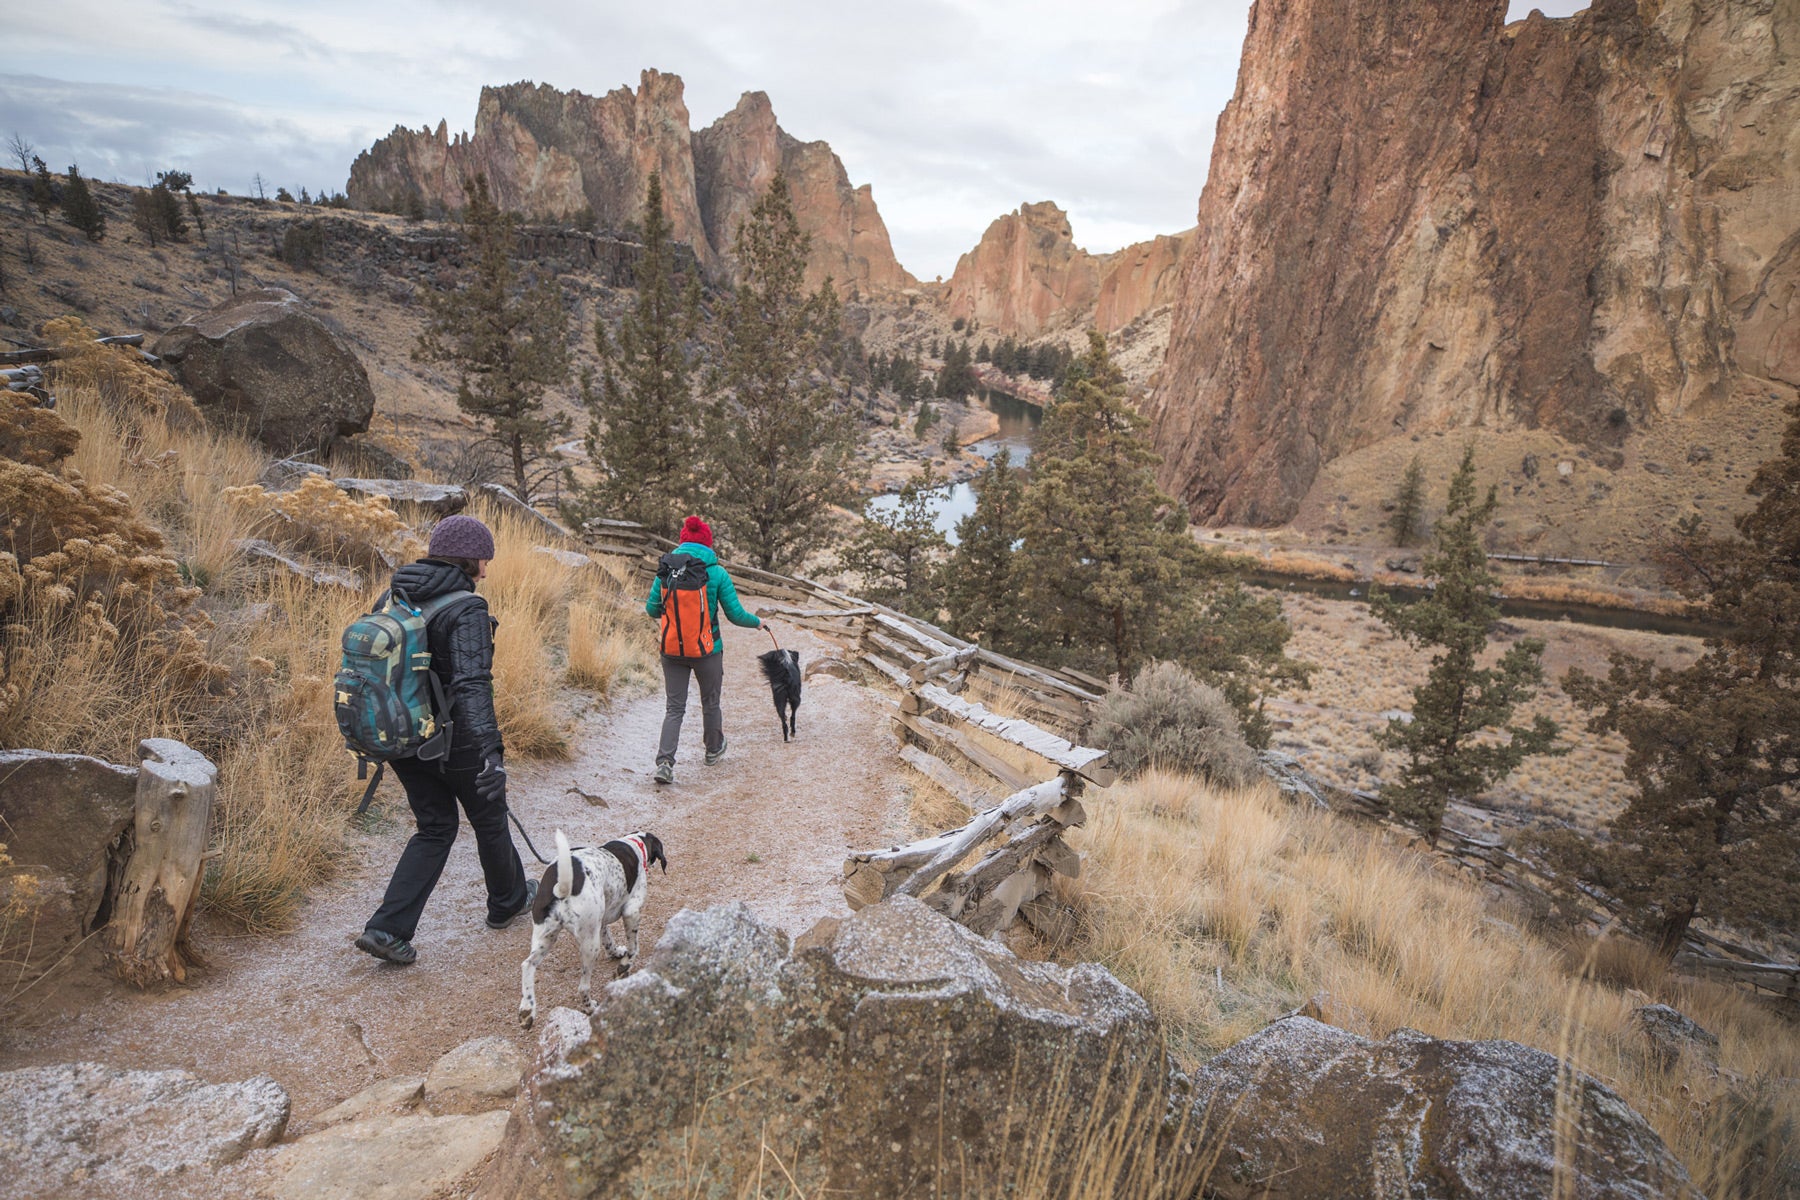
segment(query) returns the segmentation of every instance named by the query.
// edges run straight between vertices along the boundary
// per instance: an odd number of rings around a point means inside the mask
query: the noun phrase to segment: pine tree
[[[568,420],[544,413],[544,390],[562,383],[568,375],[567,314],[555,278],[547,276],[529,287],[521,282],[512,256],[515,244],[515,219],[492,203],[484,177],[478,176],[467,188],[462,224],[473,266],[462,288],[427,297],[428,318],[414,354],[423,359],[454,363],[459,372],[457,403],[505,453],[516,491],[529,502],[540,485],[554,472],[549,446],[568,431]]]
[[[90,241],[97,242],[104,238],[106,221],[104,213],[95,200],[86,181],[80,174],[77,166],[71,165],[68,170],[68,181],[65,186],[62,201],[62,210],[65,221],[82,232]]]
[[[1531,699],[1542,681],[1542,640],[1525,638],[1512,645],[1492,668],[1477,667],[1500,610],[1493,594],[1499,583],[1489,570],[1480,537],[1498,505],[1496,489],[1477,502],[1473,448],[1469,445],[1450,484],[1444,517],[1436,524],[1434,548],[1423,557],[1422,572],[1434,581],[1431,596],[1408,605],[1379,590],[1370,597],[1373,615],[1412,645],[1437,648],[1426,682],[1414,689],[1411,719],[1394,718],[1377,737],[1378,743],[1406,754],[1399,782],[1382,788],[1382,799],[1396,815],[1418,828],[1435,846],[1447,804],[1454,798],[1472,798],[1513,771],[1527,756],[1564,753],[1554,747],[1558,726],[1540,714],[1529,728],[1509,724],[1518,705]],[[1477,740],[1477,735],[1489,730],[1507,734],[1507,741]]]
[[[767,570],[795,567],[831,536],[824,517],[830,507],[849,503],[855,494],[854,455],[862,431],[847,398],[836,395],[823,369],[834,346],[840,310],[829,280],[809,296],[804,290],[804,270],[811,239],[798,228],[785,178],[778,173],[739,229],[733,246],[740,279],[723,321],[723,389],[704,406],[704,446],[712,509],[738,547],[754,564]]]
[[[1387,523],[1394,536],[1394,546],[1407,547],[1416,539],[1423,512],[1424,491],[1423,470],[1420,458],[1415,454],[1406,468],[1401,481],[1400,489],[1394,501],[1394,507]]]
[[[32,202],[39,211],[41,219],[47,223],[51,211],[57,204],[53,180],[43,159],[33,156]]]
[[[1127,399],[1123,375],[1108,357],[1103,336],[1090,332],[1089,350],[1066,396],[1048,408],[1035,448],[1023,505],[1020,580],[1035,625],[1047,640],[1045,650],[1059,661],[1126,676],[1161,649],[1165,633],[1195,597],[1186,585],[1198,569],[1200,550],[1187,533],[1185,515],[1155,484],[1157,457]]]
[[[1022,472],[1011,464],[1010,452],[1002,448],[971,483],[977,499],[973,511],[957,524],[957,542],[944,573],[943,591],[950,629],[962,637],[977,640],[995,650],[1020,649],[1027,626],[1017,584],[1015,546],[1021,535],[1023,484]]]
[[[873,601],[933,620],[941,603],[940,567],[949,549],[947,538],[936,526],[930,494],[942,484],[929,465],[901,486],[896,506],[879,509],[866,502],[863,523],[841,556],[840,569],[856,573],[864,581],[860,593]]]
[[[1758,470],[1747,490],[1760,502],[1736,521],[1737,538],[1712,538],[1696,525],[1685,526],[1670,558],[1674,582],[1704,605],[1702,616],[1725,632],[1708,639],[1704,655],[1689,666],[1670,668],[1618,652],[1605,679],[1572,669],[1563,686],[1575,702],[1593,710],[1589,730],[1620,733],[1627,743],[1626,773],[1632,793],[1603,843],[1553,833],[1542,838],[1554,859],[1623,903],[1630,924],[1652,939],[1665,959],[1677,953],[1696,917],[1764,933],[1790,932],[1800,924],[1800,405],[1793,405],[1780,456]]]
[[[947,340],[944,349],[944,366],[937,378],[937,396],[961,400],[974,391],[978,384],[972,365],[972,355],[968,341],[965,339],[959,343]]]
[[[643,252],[637,267],[637,304],[620,322],[616,343],[607,337],[603,321],[595,320],[595,342],[603,364],[599,388],[584,379],[582,395],[591,415],[586,447],[599,476],[588,496],[590,507],[603,515],[636,521],[665,537],[673,537],[686,513],[694,508],[695,456],[698,441],[690,376],[694,363],[687,346],[697,333],[699,317],[698,280],[690,277],[690,292],[685,298],[676,291],[669,221],[664,213],[660,175],[652,172],[645,197],[642,226]]]

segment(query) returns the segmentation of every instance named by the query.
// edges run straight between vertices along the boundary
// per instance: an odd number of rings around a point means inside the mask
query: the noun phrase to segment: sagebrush
[[[1129,778],[1153,766],[1202,778],[1227,787],[1244,787],[1256,776],[1255,757],[1245,741],[1234,707],[1219,689],[1202,682],[1174,662],[1154,662],[1140,669],[1128,690],[1111,692],[1096,708],[1092,737],[1109,752],[1111,763]]]

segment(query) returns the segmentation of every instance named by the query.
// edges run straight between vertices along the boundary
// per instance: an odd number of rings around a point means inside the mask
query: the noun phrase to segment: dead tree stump
[[[167,978],[184,982],[188,967],[201,961],[188,942],[189,925],[199,894],[218,769],[200,753],[176,740],[155,738],[142,740],[135,804],[134,843],[106,933],[107,954],[123,978],[141,987]]]

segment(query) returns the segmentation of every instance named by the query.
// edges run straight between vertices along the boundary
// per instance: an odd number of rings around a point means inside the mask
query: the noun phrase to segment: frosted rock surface
[[[9,1200],[60,1197],[106,1185],[131,1192],[145,1181],[187,1170],[222,1166],[278,1139],[286,1128],[290,1110],[288,1094],[267,1075],[236,1083],[210,1084],[185,1071],[127,1071],[94,1062],[0,1072],[0,1194]]]

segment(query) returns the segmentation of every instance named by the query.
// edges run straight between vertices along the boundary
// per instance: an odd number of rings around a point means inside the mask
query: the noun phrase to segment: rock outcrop
[[[603,228],[623,229],[638,223],[650,173],[660,172],[672,237],[690,246],[702,267],[716,277],[731,277],[734,231],[778,169],[789,178],[797,219],[813,239],[807,282],[815,286],[829,275],[842,289],[887,290],[915,282],[898,264],[868,186],[853,189],[841,162],[825,142],[800,143],[778,127],[767,95],[753,91],[706,129],[692,132],[680,77],[646,69],[635,92],[620,87],[599,98],[527,82],[482,89],[473,133],[450,137],[443,121],[435,131],[398,128],[358,156],[350,171],[348,197],[361,207],[400,210],[417,197],[427,209],[450,212],[462,207],[464,184],[483,174],[500,206],[535,217],[564,220],[586,212]]]
[[[1159,237],[1108,255],[1092,255],[1074,244],[1067,214],[1053,202],[1029,203],[991,223],[976,247],[960,257],[942,298],[950,317],[977,321],[984,330],[1027,338],[1080,322],[1110,333],[1174,298],[1182,249],[1190,234]]]
[[[1167,360],[1150,407],[1167,486],[1203,521],[1273,523],[1291,518],[1324,462],[1398,433],[1466,427],[1548,429],[1579,444],[1607,449],[1638,427],[1705,408],[1745,377],[1767,382],[1773,408],[1800,384],[1800,65],[1800,11],[1788,0],[1601,0],[1574,17],[1504,24],[1507,0],[1259,0],[1252,12],[1235,95],[1221,118],[1194,245],[1185,261]]]
[[[606,987],[592,1020],[568,1008],[551,1012],[511,1130],[480,1194],[493,1197],[623,1195],[688,1189],[701,1177],[717,1194],[738,1195],[762,1175],[786,1171],[800,1192],[933,1193],[941,1188],[988,1196],[1038,1171],[1032,1194],[1051,1194],[1081,1165],[1084,1130],[1098,1147],[1115,1132],[1140,1149],[1135,1169],[1152,1170],[1170,1093],[1171,1069],[1156,1025],[1145,1003],[1101,967],[1025,962],[916,902],[902,897],[820,925],[791,947],[785,934],[758,923],[742,905],[679,913],[635,973]]]
[[[276,455],[325,450],[337,439],[365,431],[375,407],[367,372],[354,353],[290,291],[274,288],[244,292],[208,312],[174,328],[157,340],[154,348],[211,421],[253,437]]]
[[[1300,1015],[1278,1021],[1203,1065],[1194,1076],[1195,1099],[1210,1111],[1208,1154],[1216,1156],[1207,1191],[1221,1200],[1282,1199],[1320,1196],[1461,1195],[1514,1200],[1556,1195],[1595,1200],[1698,1200],[1686,1172],[1643,1118],[1603,1084],[1579,1072],[1563,1073],[1556,1057],[1512,1042],[1440,1041],[1406,1029],[1376,1043]],[[1559,1140],[1558,1125],[1574,1134]]]
[[[111,884],[129,856],[128,842],[135,812],[137,770],[86,756],[29,750],[0,751],[0,838],[10,862],[0,865],[0,910],[16,904],[30,919],[0,923],[0,959],[29,979],[56,962],[104,924],[110,914]]]
[[[133,1071],[88,1062],[0,1072],[0,1155],[8,1168],[0,1182],[0,1193],[10,1198],[56,1200],[75,1195],[155,1194],[158,1179],[230,1164],[252,1149],[269,1146],[284,1133],[291,1110],[287,1093],[267,1075],[236,1083],[210,1084],[185,1071]]]

